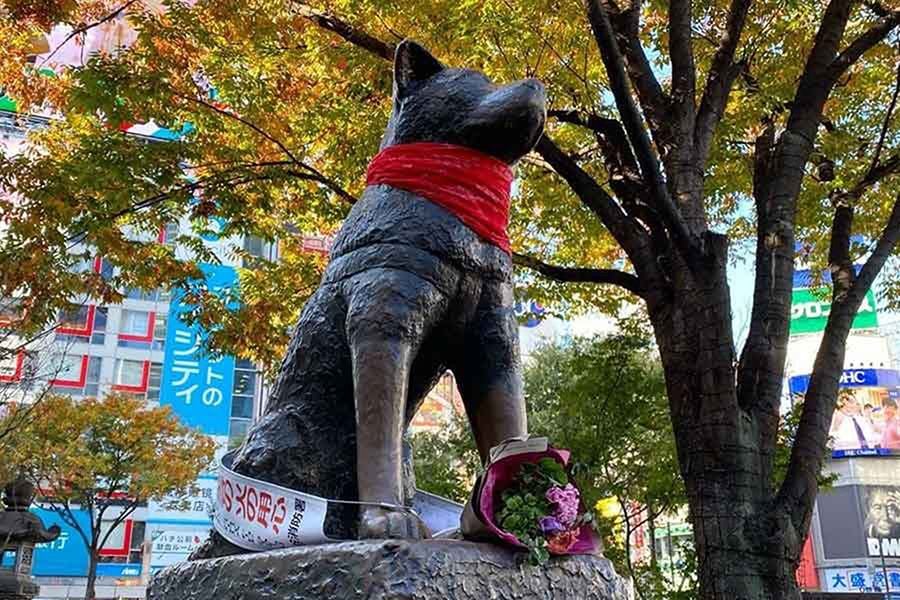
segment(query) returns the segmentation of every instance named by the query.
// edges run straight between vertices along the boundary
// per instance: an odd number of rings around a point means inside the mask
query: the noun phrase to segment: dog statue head
[[[484,74],[471,70],[446,67],[419,44],[410,40],[405,40],[395,49],[393,111],[381,144],[382,149],[397,144],[420,142],[448,143],[467,147],[512,164],[530,151],[541,136],[546,116],[546,97],[543,85],[535,79],[528,79],[501,86],[495,85]]]

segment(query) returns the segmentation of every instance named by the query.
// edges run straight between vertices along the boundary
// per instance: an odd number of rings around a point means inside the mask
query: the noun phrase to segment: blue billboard
[[[160,405],[170,405],[174,414],[187,426],[198,428],[207,435],[228,435],[235,360],[232,356],[211,357],[205,348],[206,334],[199,325],[189,325],[181,317],[193,307],[182,302],[183,293],[174,293],[170,304],[160,391]],[[233,267],[204,264],[199,266],[206,277],[203,283],[211,292],[223,292],[235,286],[236,273]]]
[[[900,371],[884,369],[861,369],[847,369],[843,371],[840,380],[840,387],[871,387],[894,388],[900,387]],[[809,386],[810,375],[800,375],[789,378],[789,384],[790,392],[794,394],[804,394]]]
[[[29,509],[40,518],[46,527],[57,525],[62,529],[60,536],[52,542],[36,545],[32,574],[38,576],[86,576],[89,564],[89,556],[85,543],[76,528],[66,523],[59,514],[52,510],[34,507]],[[80,528],[89,535],[91,524],[91,520],[86,510],[74,510],[73,515]]]

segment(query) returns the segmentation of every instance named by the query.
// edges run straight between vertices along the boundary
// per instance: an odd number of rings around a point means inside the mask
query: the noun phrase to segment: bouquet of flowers
[[[491,451],[490,461],[478,481],[463,516],[462,531],[466,537],[482,539],[493,538],[527,550],[532,563],[541,563],[551,555],[590,554],[599,550],[599,543],[594,533],[592,515],[584,509],[579,490],[565,469],[569,458],[569,451],[550,447],[546,438],[532,438],[527,440],[508,440]]]

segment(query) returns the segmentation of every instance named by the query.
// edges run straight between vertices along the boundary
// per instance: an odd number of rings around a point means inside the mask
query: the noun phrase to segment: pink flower
[[[574,545],[578,538],[578,530],[573,529],[565,532],[554,535],[548,538],[547,543],[548,550],[555,554],[565,554]]]
[[[556,505],[553,514],[564,527],[568,528],[573,525],[577,517],[580,498],[578,490],[570,483],[563,488],[556,486],[550,488],[546,494],[546,499],[550,502]]]

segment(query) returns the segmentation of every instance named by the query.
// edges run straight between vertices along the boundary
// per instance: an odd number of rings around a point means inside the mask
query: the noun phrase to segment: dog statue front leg
[[[403,505],[402,478],[402,438],[410,368],[412,363],[412,345],[407,341],[397,338],[392,339],[377,338],[355,340],[351,347],[356,406],[357,456],[357,475],[360,501],[398,506]],[[429,535],[417,515],[405,511],[372,504],[360,506],[359,538],[423,538]]]

